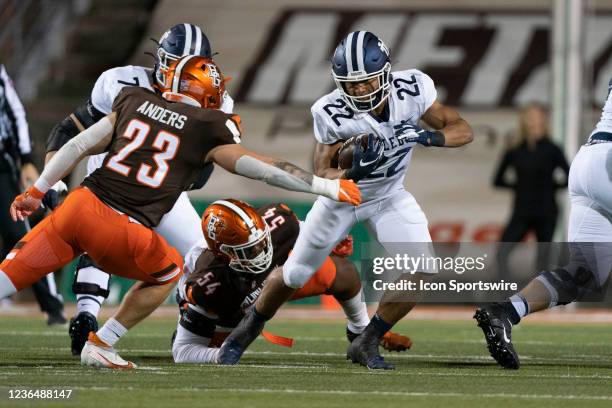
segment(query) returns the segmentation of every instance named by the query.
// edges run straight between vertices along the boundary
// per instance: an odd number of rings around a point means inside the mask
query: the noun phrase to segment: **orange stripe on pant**
[[[169,245],[164,238],[145,226],[130,221],[127,215],[119,214],[101,201],[87,188],[79,188],[68,195],[64,203],[22,238],[20,242],[0,265],[0,269],[6,273],[18,290],[29,286],[50,272],[60,268],[85,251],[108,273],[154,284],[167,284],[178,280],[182,273],[183,261],[178,251]]]
[[[336,267],[332,259],[328,256],[321,266],[302,288],[295,292],[291,299],[291,300],[295,300],[303,298],[325,294],[330,289],[334,282],[336,277]]]

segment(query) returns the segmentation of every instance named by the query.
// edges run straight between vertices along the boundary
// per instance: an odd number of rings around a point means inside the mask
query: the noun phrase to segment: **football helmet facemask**
[[[266,223],[253,207],[246,203],[235,199],[227,199],[214,201],[205,211],[202,218],[202,228],[209,249],[216,255],[229,260],[229,266],[235,271],[244,273],[259,274],[268,270],[272,264],[273,248],[269,228]]]
[[[338,89],[350,108],[358,112],[368,112],[377,108],[388,98],[390,91],[390,73],[391,67],[389,50],[382,40],[372,33],[367,31],[356,31],[349,34],[336,48],[332,60],[332,75]],[[372,87],[372,91],[361,95],[351,95],[347,89],[347,85],[364,82],[371,82],[372,79],[377,79],[376,83]],[[370,83],[364,86],[370,87]]]

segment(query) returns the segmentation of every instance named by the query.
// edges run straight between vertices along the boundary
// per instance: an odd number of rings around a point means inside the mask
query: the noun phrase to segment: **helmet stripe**
[[[254,227],[255,226],[252,220],[241,208],[234,204],[228,201],[224,200],[217,200],[212,204],[216,204],[225,206],[229,208],[241,217],[246,224],[249,229]]]
[[[200,55],[201,51],[202,41],[202,32],[199,26],[194,26],[196,34],[195,47],[194,55]]]
[[[183,58],[182,58],[176,67],[175,70],[172,83],[172,92],[176,93],[180,93],[179,91],[180,79],[183,67],[193,56],[187,56]]]
[[[189,51],[191,46],[192,38],[191,24],[185,24],[187,23],[183,24],[185,32],[185,40],[184,45],[183,52],[181,56],[189,55]]]
[[[358,33],[353,33],[351,44],[351,49],[352,67],[352,71],[356,71],[358,69],[357,56],[357,45]]]
[[[194,25],[190,24],[191,34],[191,40],[189,54],[191,55],[195,55],[195,51],[196,39],[197,35],[196,34],[196,29]]]
[[[347,73],[353,72],[354,68],[352,62],[352,39],[354,34],[352,31],[348,36],[346,40],[345,47],[345,54],[347,69]]]
[[[365,72],[364,61],[364,52],[363,54],[364,49],[363,44],[364,46],[364,39],[366,31],[360,31],[357,37],[356,44],[357,55],[356,57],[358,70],[362,72]]]

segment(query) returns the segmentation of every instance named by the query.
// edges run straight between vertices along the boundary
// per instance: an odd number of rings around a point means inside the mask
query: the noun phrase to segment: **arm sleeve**
[[[91,150],[100,145],[108,134],[113,131],[113,126],[110,120],[105,117],[93,126],[85,130],[65,144],[54,156],[45,167],[39,178],[35,183],[35,187],[43,193],[49,190],[55,183],[63,178],[68,170],[72,168],[85,154],[94,152]]]
[[[505,181],[505,174],[511,162],[511,152],[507,151],[504,155],[501,162],[496,171],[493,183],[495,187],[506,188],[512,188],[515,186]]]
[[[5,94],[7,103],[15,122],[15,127],[17,132],[19,153],[21,157],[22,164],[32,162],[31,155],[32,146],[24,107],[19,98],[12,82],[6,71],[4,65],[0,65],[0,77],[5,86]]]

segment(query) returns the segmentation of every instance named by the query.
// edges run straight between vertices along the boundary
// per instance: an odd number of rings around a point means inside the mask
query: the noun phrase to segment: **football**
[[[360,134],[352,137],[346,140],[338,150],[337,155],[337,167],[340,169],[348,169],[352,167],[353,158],[354,154],[354,150],[358,145],[364,152],[367,148],[367,139],[366,134]]]

